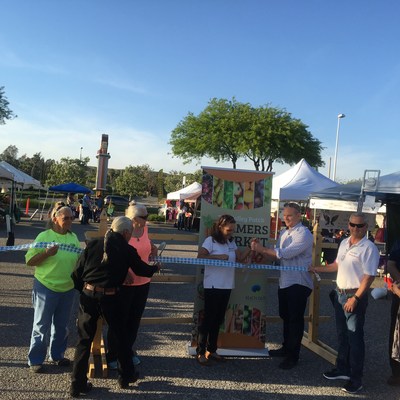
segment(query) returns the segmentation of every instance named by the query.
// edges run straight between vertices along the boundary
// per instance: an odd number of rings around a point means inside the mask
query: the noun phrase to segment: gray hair
[[[53,229],[54,225],[53,217],[59,217],[60,215],[64,215],[67,209],[72,216],[72,211],[70,207],[65,205],[63,202],[58,202],[53,208],[50,214],[51,218],[47,221],[46,226],[47,229]]]
[[[131,232],[132,228],[132,221],[128,218],[124,216],[120,216],[115,218],[112,222],[110,229],[106,232],[104,239],[104,246],[103,257],[101,263],[102,264],[108,262],[109,242],[110,238],[112,237],[113,233],[116,233],[123,234],[124,231],[128,231]]]
[[[366,221],[366,217],[365,213],[359,212],[355,212],[350,215],[349,219],[353,217],[362,218],[365,223]]]
[[[127,208],[125,212],[125,216],[131,219],[131,220],[136,217],[146,217],[148,214],[146,206],[142,204],[136,204],[136,202],[135,201],[131,201],[128,208]]]
[[[126,230],[130,231],[132,228],[132,220],[125,216],[120,216],[115,218],[112,222],[111,226],[111,230],[114,232],[122,233]]]

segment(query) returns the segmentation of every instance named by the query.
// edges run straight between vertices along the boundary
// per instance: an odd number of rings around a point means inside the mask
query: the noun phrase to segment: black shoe
[[[355,382],[350,380],[349,382],[345,384],[342,388],[342,392],[343,391],[347,393],[354,394],[360,391],[363,387],[361,383],[362,382]]]
[[[81,394],[86,394],[90,392],[92,390],[93,386],[91,382],[87,382],[86,385],[78,385],[74,383],[72,383],[70,389],[70,393],[71,397],[77,398]]]
[[[298,361],[298,360],[295,359],[290,357],[287,357],[280,363],[278,367],[281,369],[288,370],[293,368],[297,365]]]
[[[52,361],[52,363],[58,366],[63,367],[67,367],[71,365],[71,361],[67,358],[63,358],[59,360],[56,360]]]
[[[286,349],[284,347],[280,347],[280,348],[273,350],[269,350],[269,356],[272,357],[286,357],[288,353]]]
[[[133,383],[137,381],[139,377],[139,372],[137,371],[135,371],[129,379],[118,377],[118,384],[121,389],[125,389],[129,388],[129,383]]]
[[[39,364],[40,365],[33,365],[29,366],[30,372],[35,373],[43,373],[44,371],[43,365]]]
[[[333,370],[323,373],[323,377],[329,380],[350,380],[350,376],[348,374],[344,373],[341,372],[336,369],[333,369]]]
[[[400,386],[400,376],[393,376],[393,375],[389,377],[387,381],[387,384],[393,386]]]

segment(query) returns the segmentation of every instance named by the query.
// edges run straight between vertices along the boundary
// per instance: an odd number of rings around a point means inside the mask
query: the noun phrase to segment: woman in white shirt
[[[228,304],[231,291],[235,285],[235,268],[213,266],[205,264],[204,275],[204,318],[198,329],[197,352],[197,360],[200,365],[210,365],[210,361],[224,361],[225,359],[217,353],[217,343],[219,328],[224,319],[225,312]],[[238,249],[232,235],[236,228],[236,220],[230,215],[222,215],[213,226],[211,231],[211,235],[206,238],[198,253],[198,258],[243,262],[251,252],[249,248],[243,255]]]

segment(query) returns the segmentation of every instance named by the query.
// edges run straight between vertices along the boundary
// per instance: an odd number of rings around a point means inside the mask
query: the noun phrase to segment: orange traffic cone
[[[26,209],[25,213],[27,217],[29,214],[30,198],[28,197],[26,204]]]

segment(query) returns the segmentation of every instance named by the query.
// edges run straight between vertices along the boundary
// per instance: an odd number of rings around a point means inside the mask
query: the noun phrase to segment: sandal
[[[203,366],[209,366],[210,364],[210,362],[208,358],[203,354],[197,354],[196,359],[199,364]]]
[[[222,356],[215,352],[213,353],[207,352],[206,355],[207,355],[207,359],[210,360],[218,362],[226,362],[226,359]]]

